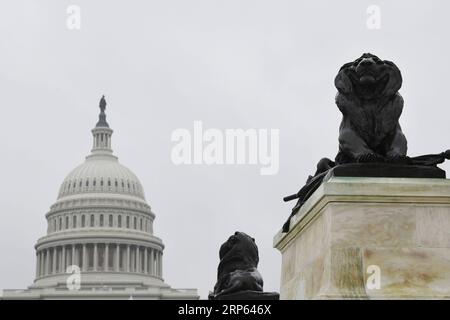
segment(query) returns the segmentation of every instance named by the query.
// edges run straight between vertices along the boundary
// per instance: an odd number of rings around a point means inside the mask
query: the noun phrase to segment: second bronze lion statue
[[[253,238],[243,232],[237,231],[227,239],[227,241],[221,245],[219,253],[220,261],[218,268],[217,281],[214,287],[214,292],[211,292],[208,297],[211,300],[279,300],[279,294],[275,292],[263,292],[263,279],[257,269],[259,259],[258,248]]]
[[[217,298],[221,296],[245,290],[258,291],[263,292],[263,280],[257,269],[259,260],[258,249],[253,238],[242,232],[235,232],[221,247],[219,252],[220,260],[218,268],[218,275],[217,282],[214,288],[214,292],[210,298]]]

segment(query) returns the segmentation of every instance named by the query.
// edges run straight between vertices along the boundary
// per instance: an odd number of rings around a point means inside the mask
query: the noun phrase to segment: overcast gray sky
[[[95,1],[6,0],[0,2],[0,218],[0,288],[24,288],[32,283],[35,271],[34,243],[46,232],[45,214],[56,198],[60,184],[71,169],[83,161],[91,147],[91,129],[96,123],[100,95],[106,94],[108,122],[114,130],[113,148],[120,161],[137,174],[144,187],[147,199],[156,215],[154,231],[165,242],[164,269],[166,282],[176,288],[198,288],[203,298],[215,285],[219,246],[234,231],[241,230],[255,237],[260,250],[260,269],[267,291],[279,291],[281,261],[279,252],[272,248],[272,240],[295,203],[282,203],[282,197],[298,191],[321,157],[335,157],[340,114],[334,103],[335,89],[333,80],[340,66],[367,51],[396,63],[402,71],[404,82],[400,91],[405,101],[401,123],[408,140],[410,155],[442,152],[450,147],[450,136],[448,95],[450,86],[449,1],[284,1],[243,0]],[[205,128],[280,129],[280,169],[277,175],[261,177],[258,165],[175,166],[171,160],[171,133],[178,128],[192,129],[194,120],[202,120]],[[81,30],[68,30],[66,9],[71,3],[81,7]],[[381,8],[381,30],[367,29],[367,7],[374,4]]]

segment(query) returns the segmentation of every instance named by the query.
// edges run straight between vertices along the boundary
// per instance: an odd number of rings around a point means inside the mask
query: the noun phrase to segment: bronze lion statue
[[[402,84],[402,77],[400,71],[394,63],[386,60],[382,60],[370,53],[365,53],[353,62],[344,64],[340,69],[335,79],[335,85],[338,91],[336,98],[336,103],[343,116],[339,131],[339,152],[335,160],[337,164],[355,162],[399,162],[406,160],[407,148],[407,141],[400,127],[399,120],[403,107],[403,99],[398,92]]]
[[[219,254],[220,260],[218,271],[217,282],[214,288],[214,292],[210,294],[209,299],[218,299],[222,296],[244,291],[252,291],[263,292],[263,280],[257,269],[259,261],[258,248],[253,238],[242,232],[235,232],[220,248]]]
[[[315,174],[308,177],[305,186],[300,189],[298,193],[285,197],[284,201],[298,200],[291,213],[290,217],[283,226],[283,233],[289,230],[290,219],[321,184],[331,169],[336,176],[338,169],[349,168],[343,176],[354,176],[358,170],[360,176],[407,177],[445,178],[445,172],[436,166],[450,158],[450,150],[436,154],[431,154],[414,157],[407,157],[407,141],[402,131],[399,121],[403,108],[404,100],[398,92],[402,84],[401,72],[393,62],[381,59],[371,53],[364,53],[361,57],[342,66],[335,78],[335,85],[338,91],[335,101],[343,116],[339,130],[339,150],[334,160],[323,158],[318,162]]]

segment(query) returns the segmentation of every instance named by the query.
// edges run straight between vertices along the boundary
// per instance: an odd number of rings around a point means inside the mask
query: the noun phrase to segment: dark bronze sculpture
[[[214,292],[209,295],[209,300],[228,300],[233,299],[242,300],[255,299],[270,300],[279,299],[279,293],[263,293],[263,280],[257,269],[259,261],[258,248],[253,238],[242,232],[235,232],[221,247],[219,252],[220,262],[218,268],[218,273],[217,282],[214,288]]]
[[[385,160],[398,162],[406,157],[407,147],[407,142],[399,124],[399,120],[403,107],[403,99],[398,92],[402,83],[402,79],[400,71],[395,64],[389,61],[383,61],[371,54],[366,53],[356,60],[341,67],[335,79],[335,84],[338,91],[336,98],[336,103],[343,116],[339,132],[339,152],[336,158],[336,163],[361,162],[376,162]]]
[[[102,97],[99,103],[99,107],[100,107],[102,113],[104,113],[106,108],[106,103],[107,105],[105,98],[105,97],[103,94]]]
[[[313,176],[309,176],[304,187],[296,194],[284,198],[285,201],[299,199],[292,211],[291,215],[283,227],[284,232],[288,232],[290,217],[294,216],[303,204],[320,185],[327,174],[338,176],[440,178],[445,178],[445,172],[436,166],[450,158],[450,150],[439,154],[414,157],[407,157],[407,141],[400,127],[399,120],[403,107],[403,99],[398,92],[402,84],[402,77],[400,71],[394,63],[386,60],[382,60],[370,53],[365,53],[359,58],[342,66],[335,79],[335,85],[338,90],[336,98],[336,103],[343,116],[339,131],[339,151],[334,161],[324,158],[319,161],[316,172]]]
[[[109,126],[106,120],[106,116],[105,111],[107,103],[106,102],[105,97],[103,94],[102,97],[99,103],[100,112],[99,116],[99,120],[96,125],[96,127],[109,127]]]

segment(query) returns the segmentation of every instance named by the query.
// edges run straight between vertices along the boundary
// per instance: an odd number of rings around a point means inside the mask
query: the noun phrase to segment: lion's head
[[[242,232],[235,232],[221,247],[219,253],[220,260],[219,269],[219,274],[233,271],[239,269],[243,270],[251,268],[256,268],[259,262],[258,247],[256,246],[255,239]]]
[[[343,94],[354,94],[359,98],[365,100],[370,100],[393,95],[400,89],[402,82],[402,77],[400,71],[394,63],[390,61],[380,59],[375,55],[368,53],[364,53],[361,57],[352,62],[343,65],[339,71],[335,79],[335,85],[339,92]]]

